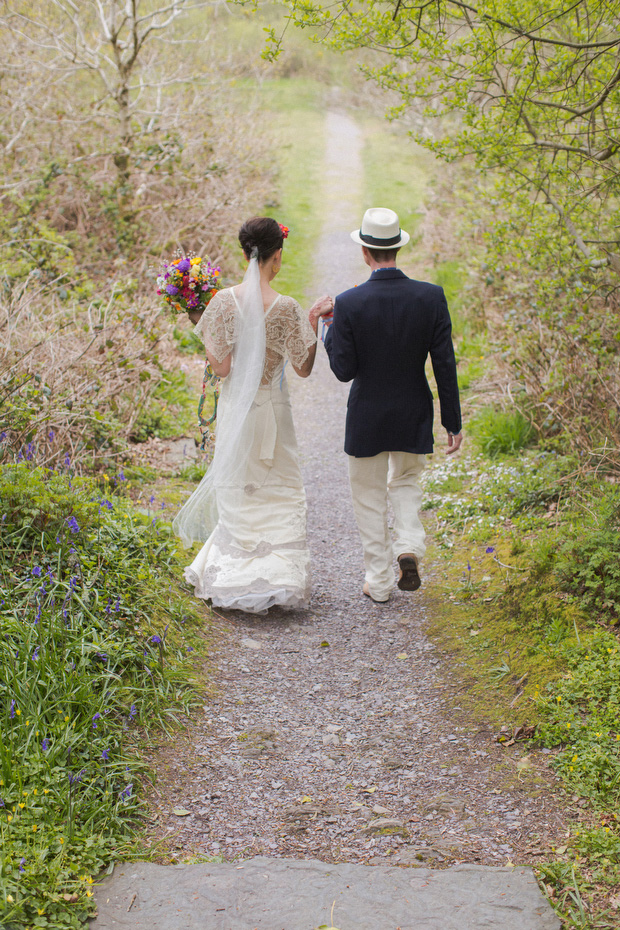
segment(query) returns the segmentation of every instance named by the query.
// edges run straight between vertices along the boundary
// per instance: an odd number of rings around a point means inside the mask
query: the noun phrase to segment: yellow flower
[[[13,818],[13,815],[9,814],[6,821],[11,822]]]
[[[42,916],[44,913],[44,909],[37,909],[37,912],[39,916]]]
[[[23,792],[23,796],[26,797],[28,796],[28,792],[24,791]]]
[[[15,712],[17,716],[21,715],[21,711],[18,707],[15,711]]]
[[[32,826],[32,831],[35,832],[36,832],[38,828],[36,824]]]
[[[14,901],[12,895],[8,894],[6,897],[6,899],[7,903],[12,904]]]
[[[570,771],[573,771],[574,769],[573,765],[570,765],[569,768]]]
[[[568,729],[569,728],[570,729],[571,728],[571,724],[569,721],[566,725]]]
[[[577,755],[574,755],[571,761],[573,762],[573,763],[577,761],[578,757]]]
[[[44,795],[45,794],[49,794],[50,793],[50,789],[47,789],[47,788],[43,790]]]
[[[65,716],[64,720],[68,723],[70,718],[68,717],[70,716]]]
[[[22,809],[25,807],[25,802],[20,802],[18,806]]]
[[[557,697],[557,701],[560,702],[561,702],[562,699],[561,696],[558,695]]]
[[[89,898],[93,896],[93,892],[89,890],[87,890],[86,894]]]
[[[33,795],[35,795],[35,797],[38,793],[38,789],[34,788],[36,789],[33,789]]]
[[[65,841],[63,837],[59,837],[59,842],[61,845],[64,844]]]
[[[201,257],[196,256],[192,258],[191,257],[190,262],[192,265],[196,265],[201,263]]]

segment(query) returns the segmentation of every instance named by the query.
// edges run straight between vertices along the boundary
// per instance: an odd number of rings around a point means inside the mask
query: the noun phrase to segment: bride
[[[318,319],[334,309],[331,297],[320,298],[306,316],[295,299],[277,293],[270,285],[281,268],[283,241],[289,231],[270,218],[255,217],[243,224],[238,237],[249,265],[242,284],[219,291],[209,302],[194,331],[203,339],[209,362],[216,375],[223,379],[218,409],[214,458],[206,475],[173,522],[173,528],[187,547],[193,542],[207,540],[185,574],[199,598],[210,599],[214,606],[262,614],[271,606],[302,607],[307,605],[310,588],[309,553],[306,540],[306,501],[299,465],[289,394],[284,371],[287,360],[299,376],[308,378],[314,365]]]

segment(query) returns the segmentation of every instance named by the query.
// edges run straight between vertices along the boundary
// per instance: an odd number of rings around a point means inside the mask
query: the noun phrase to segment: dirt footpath
[[[551,845],[562,844],[565,826],[544,752],[532,752],[523,763],[521,746],[501,748],[483,724],[467,719],[456,705],[450,667],[424,635],[430,565],[423,565],[423,589],[411,595],[395,590],[388,605],[377,605],[362,596],[363,569],[361,551],[352,513],[342,444],[347,388],[332,377],[322,347],[312,377],[305,382],[289,375],[309,509],[309,538],[313,561],[313,594],[309,610],[301,612],[270,611],[265,619],[239,614],[214,616],[213,692],[205,700],[204,712],[186,739],[158,750],[152,759],[158,778],[151,799],[154,838],[165,838],[178,858],[221,855],[225,860],[257,855],[355,863],[444,866],[451,863],[533,864]],[[329,114],[326,180],[327,222],[316,260],[317,278],[314,294],[339,291],[365,278],[367,271],[347,233],[359,223],[362,208],[351,178],[361,177],[360,132],[347,116]]]

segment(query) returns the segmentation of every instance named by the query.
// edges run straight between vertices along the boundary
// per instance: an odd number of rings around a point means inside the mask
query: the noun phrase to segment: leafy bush
[[[0,725],[0,924],[9,930],[27,927],[78,928],[92,912],[92,877],[119,855],[128,855],[133,824],[140,809],[139,784],[141,765],[136,755],[137,726],[161,726],[189,707],[187,621],[196,616],[185,598],[171,586],[171,573],[178,574],[174,545],[167,530],[154,515],[138,515],[121,495],[123,485],[121,473],[116,494],[109,490],[113,482],[73,479],[67,474],[48,475],[22,464],[0,470]]]

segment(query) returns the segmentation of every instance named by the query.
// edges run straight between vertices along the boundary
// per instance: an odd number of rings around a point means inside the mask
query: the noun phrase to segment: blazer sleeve
[[[445,429],[456,434],[460,432],[462,426],[456,363],[452,338],[452,326],[444,291],[440,290],[437,317],[430,348],[430,355],[440,403],[441,422]]]
[[[350,319],[344,308],[335,300],[333,322],[326,335],[324,344],[329,358],[330,366],[337,379],[343,382],[351,381],[358,373],[358,360]]]

